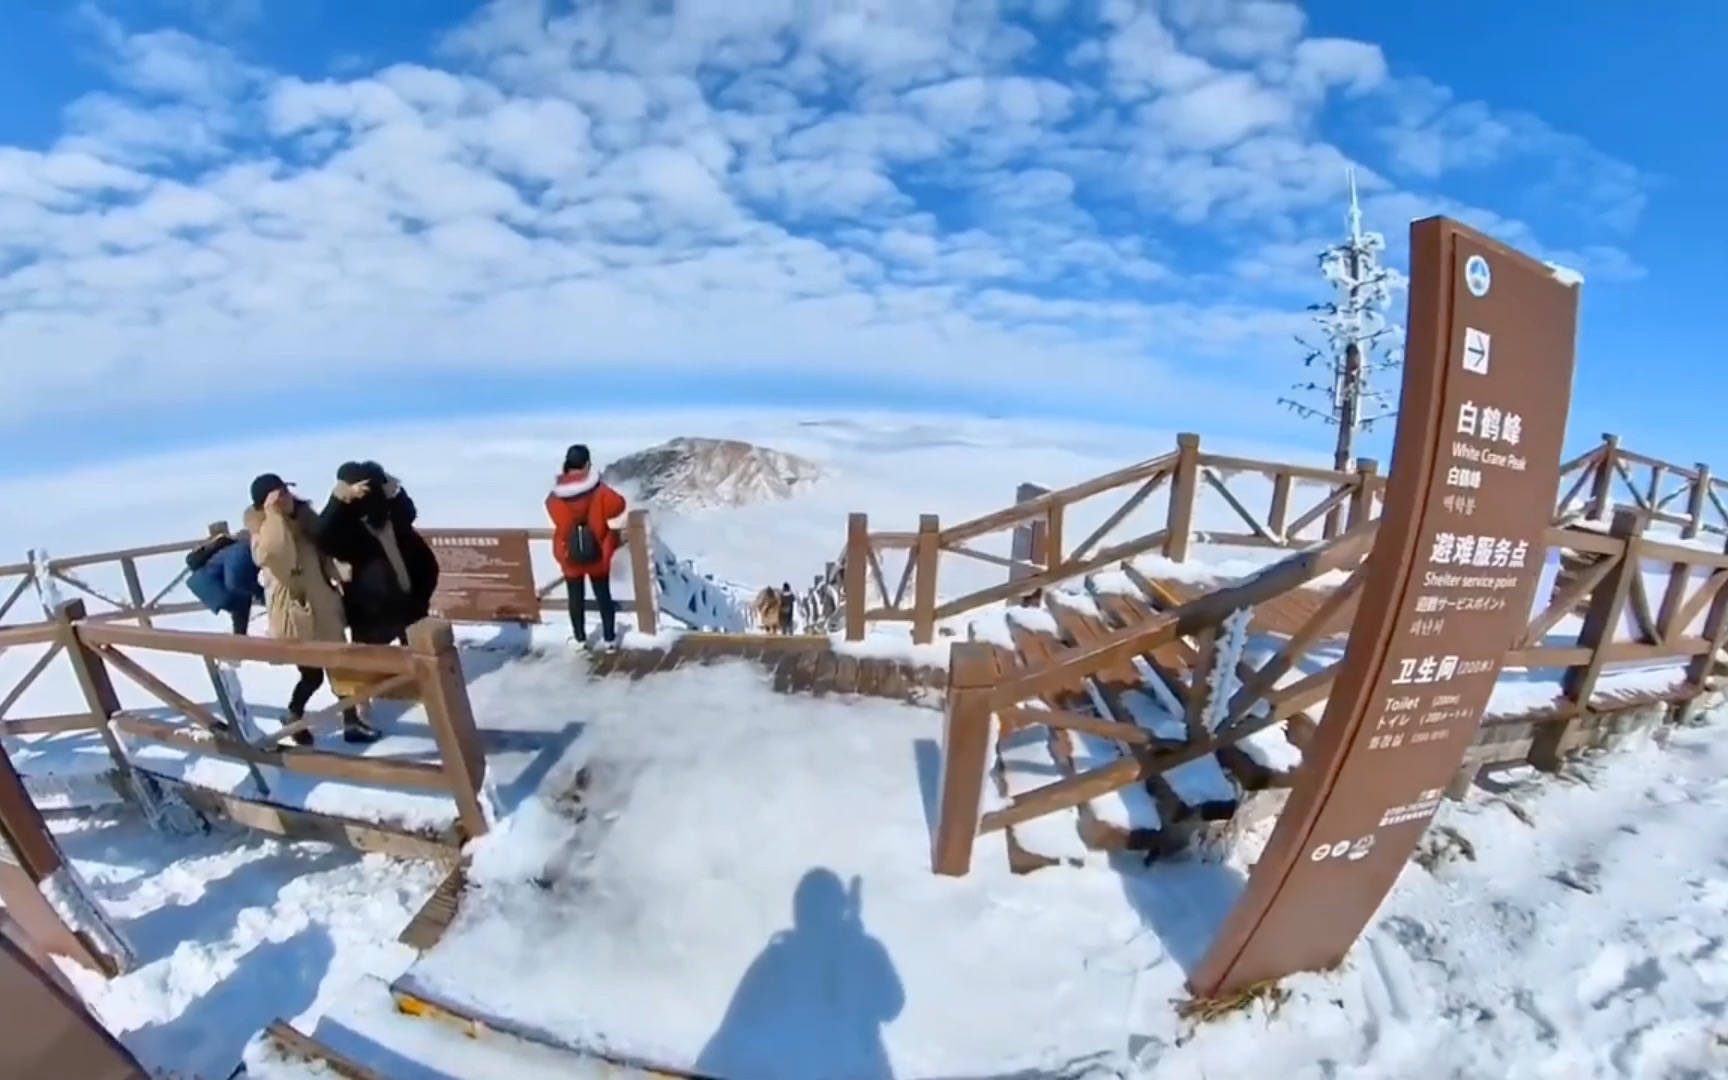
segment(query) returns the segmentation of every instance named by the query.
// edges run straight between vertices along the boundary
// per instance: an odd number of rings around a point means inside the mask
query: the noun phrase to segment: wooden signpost
[[[1340,673],[1285,810],[1241,897],[1190,983],[1196,996],[1215,997],[1296,972],[1331,968],[1345,958],[1407,863],[1480,724],[1506,654],[1528,621],[1557,483],[1573,378],[1579,292],[1544,265],[1448,219],[1432,218],[1412,223],[1409,327],[1398,424],[1385,505]]]

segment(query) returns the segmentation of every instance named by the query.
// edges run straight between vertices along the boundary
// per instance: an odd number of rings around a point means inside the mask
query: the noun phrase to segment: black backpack
[[[565,543],[565,553],[570,563],[582,566],[590,566],[599,563],[602,558],[602,548],[599,540],[589,522],[592,501],[591,497],[583,502],[583,510],[580,518],[572,527],[567,535]]]
[[[236,542],[230,535],[221,535],[214,537],[190,551],[185,558],[188,571],[196,572],[204,567],[215,555]]]

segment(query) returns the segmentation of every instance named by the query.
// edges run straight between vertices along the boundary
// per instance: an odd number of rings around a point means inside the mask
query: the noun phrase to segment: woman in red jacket
[[[553,548],[564,576],[574,641],[578,646],[586,643],[585,617],[587,588],[591,585],[600,615],[603,641],[608,649],[616,647],[616,605],[610,589],[610,568],[619,540],[610,523],[626,512],[626,500],[614,489],[600,480],[587,446],[578,443],[567,448],[562,473],[546,498],[546,509],[554,527]]]

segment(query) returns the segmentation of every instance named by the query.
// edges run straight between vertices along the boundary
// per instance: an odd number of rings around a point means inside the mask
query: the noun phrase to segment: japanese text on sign
[[[1415,612],[1420,613],[1428,613],[1454,611],[1467,612],[1490,612],[1504,610],[1508,604],[1504,597],[1473,596],[1463,597],[1448,597],[1429,595],[1422,595],[1415,600]]]

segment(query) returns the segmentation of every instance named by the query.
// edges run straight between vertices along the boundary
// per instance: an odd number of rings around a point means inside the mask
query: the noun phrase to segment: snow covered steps
[[[726,634],[691,632],[672,635],[669,643],[657,642],[652,648],[629,647],[592,657],[591,672],[596,675],[625,676],[635,681],[685,666],[706,664],[731,659],[749,660],[762,666],[772,675],[775,692],[819,696],[855,694],[921,704],[936,704],[946,687],[946,669],[913,665],[899,659],[837,653],[828,637],[812,635]]]
[[[303,1035],[283,1023],[272,1025],[246,1049],[245,1080],[309,1080],[334,1076],[352,1080],[641,1080],[671,1076],[621,1065],[511,1035],[432,1004],[374,978],[366,978],[344,995],[338,1007],[321,1018],[312,1036]]]
[[[1266,787],[1282,778],[1244,751],[1231,748],[1220,754],[1209,754],[1063,811],[1020,823],[1008,831],[1007,846],[1011,866],[1017,873],[1084,859],[1088,851],[1133,850],[1157,856],[1186,848],[1203,825],[1231,818],[1244,792]],[[998,714],[997,756],[992,775],[995,795],[1004,803],[1033,789],[1132,757],[1132,750],[1111,739],[1084,731],[1040,725],[1029,717],[1042,707],[1137,726],[1150,733],[1152,752],[1183,747],[1189,738],[1181,706],[1163,677],[1145,658],[1134,658],[1080,679],[1074,685],[1014,712]],[[1156,617],[1152,606],[1099,597],[1116,608],[1108,618],[1101,604],[1074,593],[1045,591],[1042,608],[1013,608],[1007,621],[1015,650],[995,648],[999,671],[1019,663],[1039,664],[1070,647],[1091,643],[1118,628]],[[1157,651],[1160,668],[1181,671],[1192,662],[1193,647],[1178,641]]]
[[[331,1045],[361,1060],[394,1063],[387,1080],[674,1080],[704,1080],[693,1075],[604,1058],[596,1054],[554,1044],[550,1038],[535,1032],[511,1030],[509,1023],[480,1016],[455,1003],[438,998],[406,977],[389,986],[371,979],[339,1016],[326,1016],[317,1031]],[[413,1065],[436,1062],[435,1071],[413,1069]]]
[[[277,1020],[268,1026],[247,1050],[246,1059],[233,1075],[234,1080],[299,1080],[303,1078],[335,1076],[348,1080],[395,1080],[332,1049],[313,1037],[303,1034],[285,1021]]]

